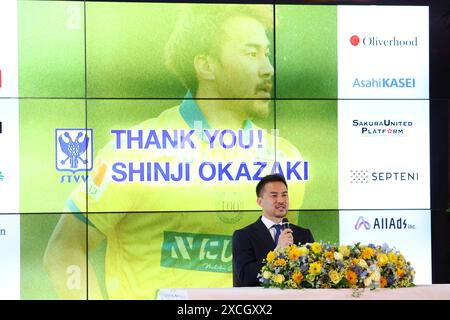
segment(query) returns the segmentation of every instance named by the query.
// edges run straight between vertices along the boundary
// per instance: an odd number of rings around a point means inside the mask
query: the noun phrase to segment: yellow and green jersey
[[[115,139],[109,143],[98,153],[92,174],[88,180],[88,185],[81,184],[73,191],[67,203],[66,210],[73,212],[78,218],[94,226],[108,238],[105,266],[107,291],[110,299],[152,299],[159,288],[232,287],[231,236],[234,231],[254,222],[261,214],[256,202],[255,189],[258,177],[281,171],[288,180],[290,199],[290,208],[300,208],[303,198],[308,169],[297,149],[286,140],[261,130],[247,119],[241,132],[241,146],[250,145],[249,134],[254,133],[253,148],[230,147],[232,134],[224,135],[223,143],[213,145],[206,135],[211,136],[213,131],[193,99],[185,99],[181,105],[168,109],[155,118],[147,120],[128,131],[122,130],[121,139]],[[177,147],[159,148],[155,137],[147,134],[152,130],[161,134],[163,129],[179,136]],[[295,216],[291,213],[290,221],[296,221]],[[141,132],[144,138],[137,140]],[[128,134],[137,139],[128,139]],[[221,136],[217,133],[217,143]]]

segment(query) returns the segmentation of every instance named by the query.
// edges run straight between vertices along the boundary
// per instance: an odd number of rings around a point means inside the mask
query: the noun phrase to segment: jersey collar
[[[199,108],[190,90],[188,90],[181,105],[179,109],[180,114],[184,120],[191,129],[212,129],[208,122],[204,115]],[[243,129],[246,130],[252,129],[253,125],[250,119],[246,119],[244,122]]]

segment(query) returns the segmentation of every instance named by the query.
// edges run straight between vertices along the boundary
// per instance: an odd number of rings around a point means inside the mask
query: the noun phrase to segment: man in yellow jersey
[[[273,23],[272,6],[230,5],[198,5],[183,8],[183,14],[166,46],[167,66],[173,70],[188,90],[182,103],[163,112],[157,117],[145,121],[130,129],[112,130],[113,140],[97,153],[93,172],[86,185],[80,184],[70,195],[65,210],[51,237],[44,258],[45,266],[61,298],[82,298],[103,299],[95,271],[86,259],[87,253],[106,238],[107,244],[105,263],[105,283],[109,299],[153,299],[159,288],[206,287],[232,287],[232,267],[231,236],[233,231],[254,221],[259,213],[242,211],[258,209],[252,199],[254,181],[274,172],[282,172],[292,184],[293,207],[299,208],[303,200],[304,181],[308,179],[308,166],[297,149],[289,142],[258,127],[251,120],[255,118],[263,118],[268,115],[274,70],[268,57],[269,40],[266,33],[271,30]],[[68,273],[79,267],[80,286],[68,286]]]

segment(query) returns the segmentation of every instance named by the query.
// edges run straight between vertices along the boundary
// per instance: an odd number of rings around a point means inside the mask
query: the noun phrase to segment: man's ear
[[[198,79],[201,80],[215,80],[215,72],[216,64],[215,59],[208,55],[197,55],[194,59],[194,67],[196,71]]]
[[[261,204],[262,198],[261,197],[257,197],[256,202],[261,208]]]

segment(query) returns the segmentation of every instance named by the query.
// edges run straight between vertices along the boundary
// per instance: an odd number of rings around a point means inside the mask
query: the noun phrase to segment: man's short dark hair
[[[191,4],[187,5],[179,5],[182,11],[173,31],[166,45],[165,52],[166,65],[180,80],[187,89],[191,89],[195,95],[198,84],[194,63],[195,56],[201,54],[217,56],[220,46],[223,42],[223,25],[229,18],[242,16],[254,18],[261,23],[266,31],[273,29],[273,9],[272,5],[222,4],[223,5],[209,4]]]
[[[256,193],[257,197],[261,197],[264,186],[268,183],[273,182],[283,182],[286,187],[287,188],[288,188],[287,183],[285,179],[282,175],[278,174],[272,174],[264,177],[260,180],[256,187]]]

